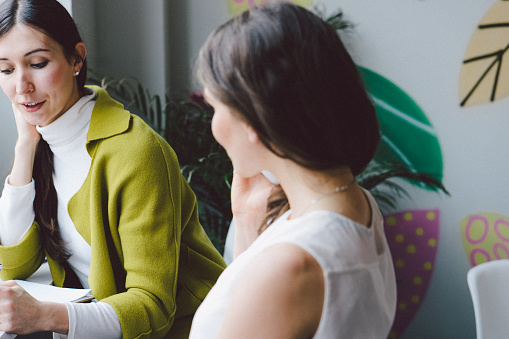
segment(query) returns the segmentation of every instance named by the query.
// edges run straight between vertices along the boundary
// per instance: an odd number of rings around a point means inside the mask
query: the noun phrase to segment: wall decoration
[[[256,6],[262,5],[270,0],[228,0],[228,6],[231,14],[236,15]],[[294,0],[290,2],[292,2],[303,7],[308,7],[312,4],[313,0]]]
[[[501,0],[493,5],[483,18],[479,24],[471,39],[465,54],[459,80],[459,84],[460,106],[469,106],[482,104],[504,98],[509,96],[509,0]]]
[[[484,212],[468,216],[462,220],[461,227],[463,238],[463,242],[468,259],[472,267],[482,263],[494,260],[509,258],[509,217],[495,213]]]
[[[439,210],[433,209],[431,210],[412,210],[402,211],[384,216],[385,232],[394,262],[397,285],[397,305],[395,321],[389,336],[390,339],[395,339],[400,337],[415,316],[425,296],[432,277],[437,250],[439,233]]]
[[[443,167],[441,150],[435,129],[415,101],[394,83],[379,74],[364,67],[359,67],[362,78],[374,104],[380,124],[381,140],[379,147],[375,156],[375,160],[380,162],[389,161],[402,162],[412,170],[430,174],[440,181],[442,180]],[[397,283],[397,304],[396,317],[389,338],[394,339],[400,337],[411,322],[419,309],[426,294],[430,283],[435,261],[439,231],[439,210],[408,210],[385,215],[385,231],[394,261]]]
[[[451,196],[444,197],[411,187],[411,200],[396,199],[397,207],[389,212],[439,209],[440,222],[436,224],[440,236],[431,278],[424,297],[413,300],[422,301],[419,305],[412,304],[411,278],[402,279],[405,272],[396,266],[399,288],[397,313],[391,337],[403,339],[442,338],[475,339],[475,321],[471,298],[466,282],[466,276],[469,268],[482,262],[506,257],[509,252],[509,177],[505,169],[509,168],[509,157],[504,156],[509,140],[509,134],[504,132],[509,123],[509,0],[390,1],[370,0],[322,0],[330,13],[340,5],[346,19],[354,24],[353,30],[341,34],[355,62],[368,70],[363,76],[371,93],[378,113],[384,138],[376,159],[393,159],[411,164],[420,171],[431,173],[441,179]],[[402,107],[403,96],[410,100],[408,106]],[[402,265],[395,254],[395,266]],[[388,94],[383,93],[389,87],[395,87]],[[404,254],[405,247],[400,247],[399,253]],[[419,119],[418,110],[425,119]],[[391,250],[396,244],[392,238]]]
[[[382,137],[375,159],[379,161],[395,161],[404,163],[413,170],[430,174],[438,180],[442,180],[442,154],[436,132],[424,113],[410,96],[392,82],[375,72],[363,67],[358,67],[377,111]]]

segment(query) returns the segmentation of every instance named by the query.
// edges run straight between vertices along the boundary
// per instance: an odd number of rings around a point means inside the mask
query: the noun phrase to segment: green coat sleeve
[[[28,232],[27,232],[19,243],[11,246],[0,246],[0,263],[2,263],[2,268],[0,272],[0,278],[3,280],[22,279],[26,279],[36,271],[44,261],[45,255],[41,245],[39,234],[39,226],[35,221]]]

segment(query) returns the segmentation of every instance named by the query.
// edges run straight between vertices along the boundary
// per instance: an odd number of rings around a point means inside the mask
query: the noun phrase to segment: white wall
[[[136,0],[111,0],[105,1],[83,0],[74,0],[72,5],[74,17],[78,25],[85,43],[88,47],[88,66],[103,75],[118,78],[133,76],[142,82],[152,93],[162,93],[167,87],[166,75],[168,74],[167,59],[166,24],[165,17],[167,1],[161,0],[140,1]]]
[[[188,42],[188,56],[189,54],[191,64],[193,64],[197,57],[200,48],[206,40],[208,36],[214,29],[231,17],[228,9],[226,0],[217,1],[199,0],[188,0],[187,25],[189,31]],[[187,80],[191,88],[195,88],[191,73],[188,73],[188,77]]]
[[[9,174],[12,166],[14,148],[17,138],[16,128],[10,100],[2,92],[0,95],[0,163],[0,189],[3,189],[6,176]]]
[[[152,93],[177,92],[192,90],[192,67],[198,51],[209,33],[230,16],[226,1],[188,0],[169,1],[159,0],[144,1],[134,0],[112,0],[108,1],[92,0],[72,0],[73,14],[88,50],[88,59],[89,67],[98,71],[103,75],[118,78],[133,76],[140,80]]]

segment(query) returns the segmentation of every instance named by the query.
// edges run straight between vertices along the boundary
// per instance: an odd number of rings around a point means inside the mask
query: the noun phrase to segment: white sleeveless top
[[[392,260],[383,229],[383,220],[376,203],[370,193],[365,191],[373,211],[371,228],[367,228],[339,214],[327,211],[314,211],[296,219],[288,220],[290,210],[282,216],[264,232],[260,236],[246,251],[239,256],[226,268],[197,311],[193,321],[190,338],[215,338],[220,330],[236,282],[252,259],[267,247],[279,243],[293,243],[310,253],[320,265],[324,274],[325,287],[324,302],[320,323],[314,338],[363,338],[387,338],[394,318],[396,305],[396,286]]]

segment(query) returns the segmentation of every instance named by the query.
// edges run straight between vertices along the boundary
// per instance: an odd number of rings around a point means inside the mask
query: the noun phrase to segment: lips
[[[23,103],[20,105],[24,106],[25,110],[29,111],[35,111],[39,109],[45,102],[46,101],[41,101],[43,102],[35,102],[27,103]]]

